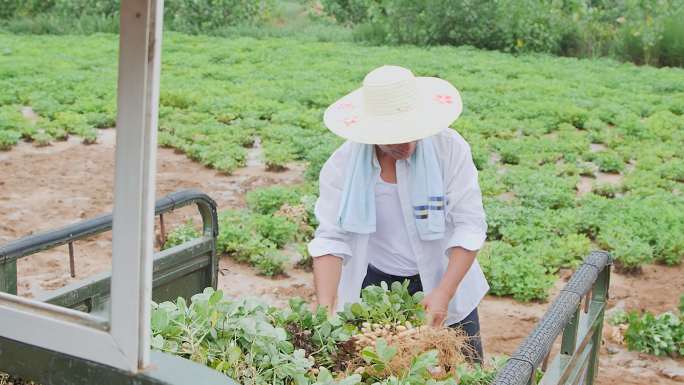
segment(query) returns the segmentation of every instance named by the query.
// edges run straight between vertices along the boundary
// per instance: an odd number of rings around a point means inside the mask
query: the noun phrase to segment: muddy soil
[[[40,231],[44,231],[92,217],[112,210],[112,197],[115,130],[101,130],[97,145],[82,145],[77,137],[43,148],[37,148],[28,143],[23,143],[9,151],[0,153],[0,244]],[[202,166],[169,149],[160,149],[158,155],[157,196],[188,188],[200,189],[216,200],[220,209],[244,207],[244,193],[256,187],[275,184],[291,184],[301,182],[302,165],[292,165],[290,170],[281,173],[267,172],[261,161],[258,147],[250,151],[248,166],[228,176]],[[23,258],[18,265],[19,295],[31,297],[109,269],[111,257],[111,235],[109,233],[76,243],[76,279],[69,276],[67,246]],[[628,351],[616,338],[614,328],[605,324],[598,384],[669,384],[684,383],[684,359],[658,358]],[[680,294],[684,292],[684,266],[670,267],[652,265],[644,267],[640,276],[612,274],[610,308],[643,309],[658,312],[675,309]],[[548,303],[519,303],[510,299],[487,296],[479,308],[485,350],[488,355],[511,354],[533,328],[548,307]],[[231,296],[257,296],[277,305],[284,305],[291,296],[313,299],[311,274],[293,267],[298,257],[295,249],[287,249],[293,260],[286,276],[273,279],[258,276],[248,267],[223,258],[220,264],[219,286]],[[199,217],[193,208],[185,208],[165,218],[169,228],[191,217],[199,225]],[[561,278],[555,288],[551,298],[565,284]],[[563,272],[566,279],[571,272]]]

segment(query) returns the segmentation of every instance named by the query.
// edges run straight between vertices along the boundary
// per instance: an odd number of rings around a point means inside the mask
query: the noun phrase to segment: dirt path
[[[7,152],[0,152],[0,244],[35,232],[51,229],[111,210],[114,160],[114,130],[101,130],[98,144],[84,146],[75,138],[44,148],[36,148],[28,143],[23,143]],[[245,191],[263,185],[295,183],[301,180],[302,167],[296,166],[284,173],[266,172],[260,161],[258,148],[250,152],[248,167],[238,170],[233,176],[226,176],[193,162],[169,149],[160,149],[158,157],[157,196],[185,188],[195,188],[207,193],[216,200],[220,209],[243,207]],[[20,295],[33,296],[45,290],[51,290],[109,268],[111,256],[111,235],[106,234],[76,244],[76,279],[69,278],[67,250],[51,250],[21,260],[18,265]],[[669,384],[684,383],[684,361],[653,357],[628,351],[613,339],[611,326],[605,326],[598,384]],[[612,278],[610,306],[614,308],[643,309],[660,312],[676,308],[679,295],[684,291],[684,267],[646,266],[642,275],[637,277],[614,274]],[[487,297],[479,308],[486,354],[510,354],[531,330],[549,305],[540,303],[522,304],[506,298]],[[258,276],[248,267],[223,258],[218,286],[231,296],[256,296],[282,306],[293,296],[312,298],[311,274],[292,268],[288,268],[288,277],[273,279]],[[183,208],[169,218],[171,225],[192,217],[199,218],[192,208]],[[559,280],[552,297],[565,282]],[[288,250],[294,261],[297,252]]]
[[[0,244],[38,232],[49,230],[111,211],[113,200],[115,130],[100,130],[97,145],[82,145],[77,137],[71,137],[68,141],[55,143],[48,147],[38,148],[29,143],[21,143],[8,152],[0,152],[0,236]],[[251,149],[249,165],[228,176],[194,162],[170,149],[158,149],[157,197],[179,190],[191,188],[206,192],[217,202],[219,209],[244,206],[244,193],[258,186],[301,182],[302,165],[292,165],[290,170],[280,173],[266,172],[258,158],[259,148]],[[111,265],[111,233],[106,233],[91,239],[75,242],[76,278],[70,278],[68,270],[68,252],[66,246],[33,255],[18,261],[18,291],[20,295],[33,296],[108,269]],[[196,224],[201,223],[195,207],[185,207],[168,216],[168,229],[188,218],[193,218]]]

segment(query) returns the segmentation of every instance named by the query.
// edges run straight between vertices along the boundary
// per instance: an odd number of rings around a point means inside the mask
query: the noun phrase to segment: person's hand
[[[451,299],[451,296],[443,290],[437,288],[425,296],[421,303],[424,305],[427,313],[427,321],[429,325],[436,327],[442,326],[448,314],[448,305]]]

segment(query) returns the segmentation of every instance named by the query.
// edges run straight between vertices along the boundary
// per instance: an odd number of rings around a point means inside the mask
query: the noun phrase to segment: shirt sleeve
[[[451,155],[446,159],[450,159],[445,180],[446,184],[447,206],[446,218],[453,226],[453,233],[449,237],[446,245],[445,254],[449,256],[452,248],[458,246],[471,251],[479,250],[483,245],[486,238],[487,227],[485,214],[483,206],[481,192],[478,181],[478,172],[473,162],[470,147],[460,135],[456,134],[456,137],[451,148]]]
[[[319,184],[320,194],[315,206],[315,215],[319,223],[314,235],[314,239],[307,245],[309,253],[313,258],[325,255],[334,255],[342,258],[345,264],[352,255],[350,244],[350,234],[339,227],[337,223],[337,218],[342,192],[342,187],[344,182],[343,161],[338,154],[334,154],[324,165],[319,176]]]

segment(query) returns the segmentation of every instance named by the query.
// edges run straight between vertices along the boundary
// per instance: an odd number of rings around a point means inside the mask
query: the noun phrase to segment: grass
[[[639,67],[606,59],[582,60],[535,54],[516,56],[464,47],[370,47],[348,42],[323,42],[289,38],[211,37],[166,33],[163,40],[160,121],[160,144],[180,149],[193,159],[228,173],[245,163],[246,148],[259,136],[275,169],[291,161],[308,162],[307,179],[315,183],[320,167],[341,141],[322,127],[323,108],[357,87],[370,69],[383,64],[397,64],[412,68],[417,75],[442,77],[454,83],[462,93],[466,111],[453,126],[471,145],[480,176],[488,218],[490,246],[482,252],[485,272],[490,279],[516,280],[502,277],[526,277],[522,282],[500,282],[498,293],[526,300],[546,298],[548,285],[560,267],[573,267],[589,248],[601,247],[613,251],[620,266],[636,271],[643,263],[679,264],[684,254],[684,203],[684,156],[680,148],[684,142],[684,69]],[[105,34],[86,36],[35,36],[0,34],[0,145],[10,149],[21,136],[44,144],[69,134],[92,135],[90,129],[113,122],[115,110],[117,35]],[[596,177],[599,171],[614,174],[621,182],[608,188],[595,180],[593,192],[578,197],[576,189],[580,176]],[[16,116],[21,106],[31,106],[41,118],[29,127]],[[603,144],[601,152],[592,152],[590,144]],[[512,199],[498,198],[508,191]]]

